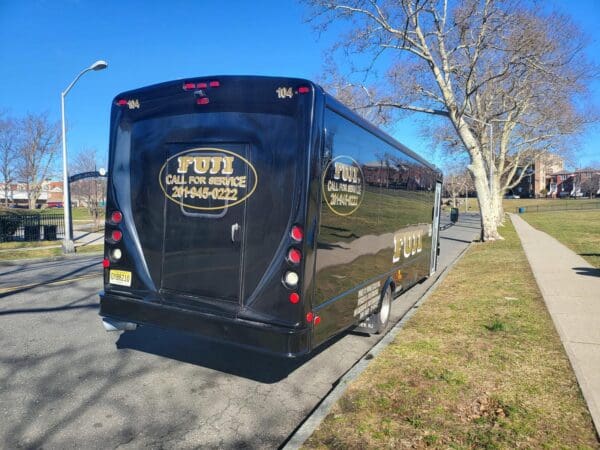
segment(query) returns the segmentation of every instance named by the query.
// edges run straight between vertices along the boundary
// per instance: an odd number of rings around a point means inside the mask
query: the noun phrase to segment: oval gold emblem
[[[159,175],[160,186],[166,197],[179,205],[196,210],[219,210],[228,208],[242,203],[252,195],[257,187],[258,179],[257,172],[251,163],[245,158],[231,151],[218,148],[204,147],[185,150],[168,158],[161,168]]]
[[[348,156],[338,156],[331,160],[326,166],[323,177],[323,191],[325,201],[332,212],[338,215],[345,216],[353,214],[359,207],[362,202],[364,194],[364,178],[362,169],[356,160]]]

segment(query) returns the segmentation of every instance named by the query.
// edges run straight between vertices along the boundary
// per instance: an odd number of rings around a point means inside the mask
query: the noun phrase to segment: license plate
[[[109,279],[109,283],[112,284],[130,287],[131,285],[132,273],[128,271],[118,270],[110,270]]]

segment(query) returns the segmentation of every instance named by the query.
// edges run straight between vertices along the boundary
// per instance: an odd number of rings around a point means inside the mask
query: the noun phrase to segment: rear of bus
[[[100,316],[120,329],[131,329],[121,325],[146,324],[178,329],[286,356],[302,354],[309,350],[310,306],[304,299],[305,229],[312,114],[316,87],[306,80],[282,78],[214,76],[165,83],[124,93],[115,98],[111,115],[111,123],[104,274],[104,291],[101,295]]]

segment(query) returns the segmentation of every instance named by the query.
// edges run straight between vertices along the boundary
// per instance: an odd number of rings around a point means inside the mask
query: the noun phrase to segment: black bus
[[[357,326],[365,332],[381,333],[388,321],[392,299],[435,271],[437,261],[441,173],[433,166],[335,100],[316,84],[302,79],[248,76],[211,76],[164,83],[119,94],[112,103],[104,274],[104,290],[100,295],[100,314],[108,330],[131,330],[145,324],[173,328],[288,357],[306,354],[341,331]]]

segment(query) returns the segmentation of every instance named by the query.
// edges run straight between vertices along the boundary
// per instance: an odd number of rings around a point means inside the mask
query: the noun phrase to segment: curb
[[[404,326],[416,312],[419,307],[424,303],[437,288],[446,277],[450,271],[463,256],[472,245],[470,242],[459,254],[437,277],[435,281],[419,299],[386,334],[377,344],[373,347],[344,374],[337,382],[332,389],[320,402],[280,448],[284,450],[298,450],[303,444],[313,433],[329,413],[334,405],[341,397],[345,392],[349,384],[357,378],[368,366],[371,360],[385,349],[388,345],[392,343],[396,336]]]

